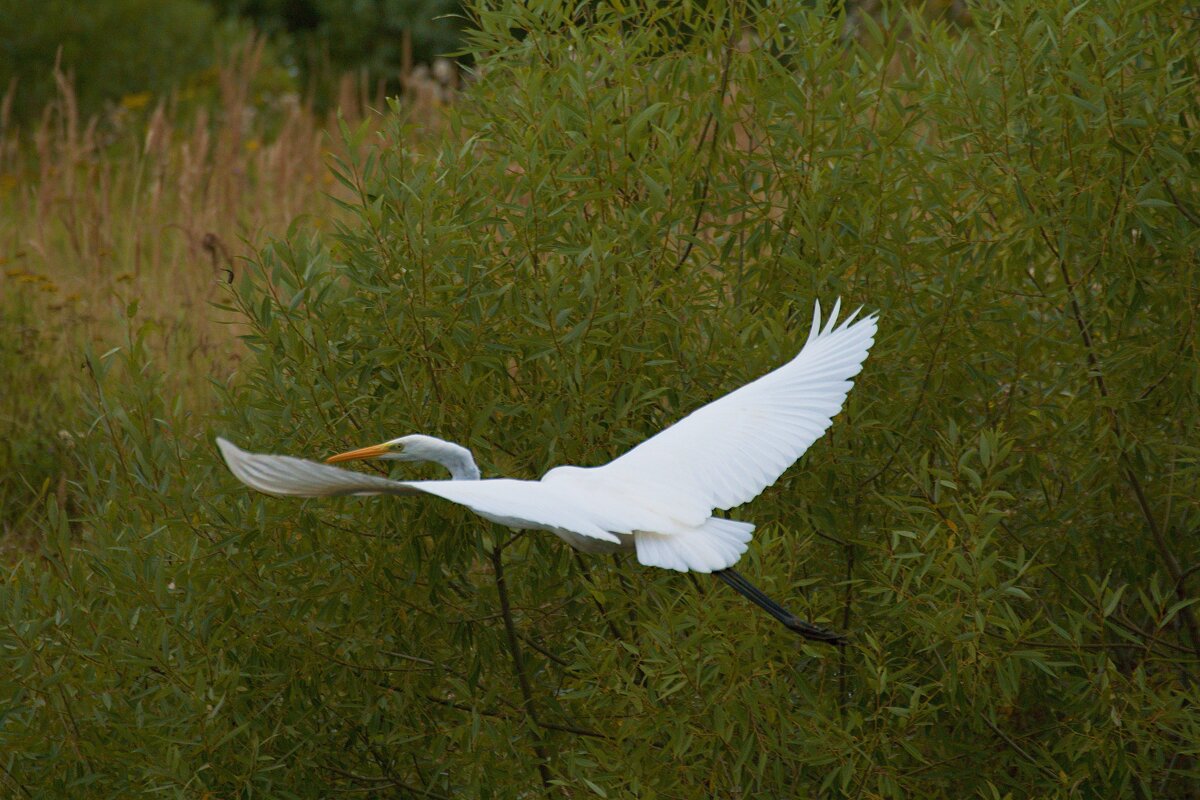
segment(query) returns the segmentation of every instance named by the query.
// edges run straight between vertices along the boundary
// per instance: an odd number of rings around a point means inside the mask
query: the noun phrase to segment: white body
[[[746,550],[754,525],[713,516],[714,511],[747,503],[769,486],[827,430],[843,402],[871,347],[877,328],[875,315],[854,322],[854,315],[835,328],[838,305],[822,328],[818,302],[808,341],[794,360],[696,411],[606,465],[590,468],[556,467],[537,481],[506,479],[415,481],[396,481],[290,457],[247,453],[222,438],[217,442],[232,472],[245,484],[265,493],[282,496],[318,496],[427,493],[463,505],[488,520],[517,529],[547,530],[587,553],[635,547],[641,564],[685,571],[711,572],[732,567]],[[462,463],[463,452],[473,471],[474,463],[466,449],[429,437],[419,437],[426,458],[454,467]]]

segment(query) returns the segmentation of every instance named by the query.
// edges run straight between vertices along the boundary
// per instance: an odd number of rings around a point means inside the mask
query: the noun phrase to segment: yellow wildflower
[[[152,98],[151,92],[140,92],[123,96],[120,102],[122,107],[129,110],[137,110],[143,108],[148,105]]]

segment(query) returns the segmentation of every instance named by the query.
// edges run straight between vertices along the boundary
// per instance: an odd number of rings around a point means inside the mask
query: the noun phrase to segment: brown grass
[[[175,407],[203,418],[213,402],[208,381],[233,377],[244,352],[237,317],[216,307],[229,281],[238,279],[247,258],[303,215],[305,232],[330,227],[343,212],[332,199],[345,191],[327,168],[331,155],[348,156],[333,119],[320,117],[297,96],[261,89],[262,42],[251,41],[204,80],[204,95],[181,93],[157,101],[149,95],[128,95],[101,117],[81,118],[70,78],[56,73],[58,94],[35,125],[21,131],[10,121],[14,83],[0,101],[0,379],[0,558],[35,548],[48,501],[70,516],[74,440],[93,422],[81,412],[80,391],[91,392],[82,367],[85,349],[101,355],[139,336]],[[361,79],[350,75],[340,83],[339,115],[351,128],[380,126],[384,99]],[[407,104],[419,136],[436,137],[444,95],[435,95],[411,73],[404,81]]]
[[[70,81],[58,73],[58,96],[32,131],[15,131],[0,104],[0,288],[6,308],[14,303],[39,322],[35,330],[16,333],[66,354],[85,345],[114,346],[124,339],[129,304],[137,300],[136,324],[146,323],[151,350],[179,376],[222,377],[235,367],[241,352],[228,318],[211,307],[223,284],[237,276],[241,261],[303,214],[317,227],[338,213],[326,193],[336,191],[326,166],[329,147],[340,147],[327,125],[294,95],[260,98],[254,88],[262,57],[262,42],[251,42],[214,74],[216,106],[197,105],[177,96],[153,104],[148,96],[132,95],[105,116],[81,120]],[[370,115],[364,102],[352,102],[343,113],[353,125]]]

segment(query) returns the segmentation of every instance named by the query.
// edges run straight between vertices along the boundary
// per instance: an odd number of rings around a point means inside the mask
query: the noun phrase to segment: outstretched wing
[[[586,511],[587,497],[579,498],[536,482],[502,479],[495,480],[399,481],[343,469],[312,461],[281,455],[249,453],[220,437],[217,444],[230,470],[241,482],[258,491],[281,497],[321,497],[389,494],[396,495],[429,494],[466,506],[487,519],[516,528],[571,532],[583,537],[615,544],[620,540],[604,526],[621,533],[632,532],[628,523],[608,514]]]
[[[792,361],[694,412],[608,464],[591,470],[581,481],[597,481],[608,486],[623,485],[640,494],[655,494],[669,501],[692,520],[717,508],[726,509],[750,501],[779,478],[828,428],[841,407],[873,343],[877,328],[875,314],[854,322],[857,311],[835,328],[840,300],[822,329],[820,303],[816,304],[812,328],[805,346]]]
[[[287,456],[251,453],[240,449],[227,440],[218,437],[216,441],[229,468],[238,479],[248,486],[261,492],[276,496],[320,497],[331,496],[392,494],[396,495],[417,494],[421,491],[405,483],[385,478],[342,469],[324,464]]]

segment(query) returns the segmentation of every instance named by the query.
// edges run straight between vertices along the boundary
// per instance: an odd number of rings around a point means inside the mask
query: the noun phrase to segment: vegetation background
[[[402,98],[378,104],[378,72],[308,81],[305,52],[342,53],[366,3],[298,4],[327,12],[303,34],[262,21],[292,4],[117,1],[51,5],[40,29],[17,2],[0,12],[3,68],[16,76],[0,114],[0,547],[0,786],[11,797],[796,797],[1196,797],[1199,793],[1200,448],[1197,443],[1200,204],[1200,20],[1189,3],[1122,0],[916,6],[722,2],[566,4],[552,0],[483,0],[455,23],[472,78],[457,96],[401,70]],[[446,504],[363,499],[299,502],[251,495],[220,465],[212,439],[312,457],[418,430],[472,446],[485,473],[532,478],[556,463],[599,464],[706,401],[788,359],[804,339],[814,297],[880,310],[881,336],[832,432],[741,516],[760,524],[742,571],[797,611],[855,635],[848,650],[806,647],[719,585],[614,559],[579,559],[549,535],[511,535]],[[413,40],[415,7],[377,2]],[[92,57],[97,42],[147,61]]]

